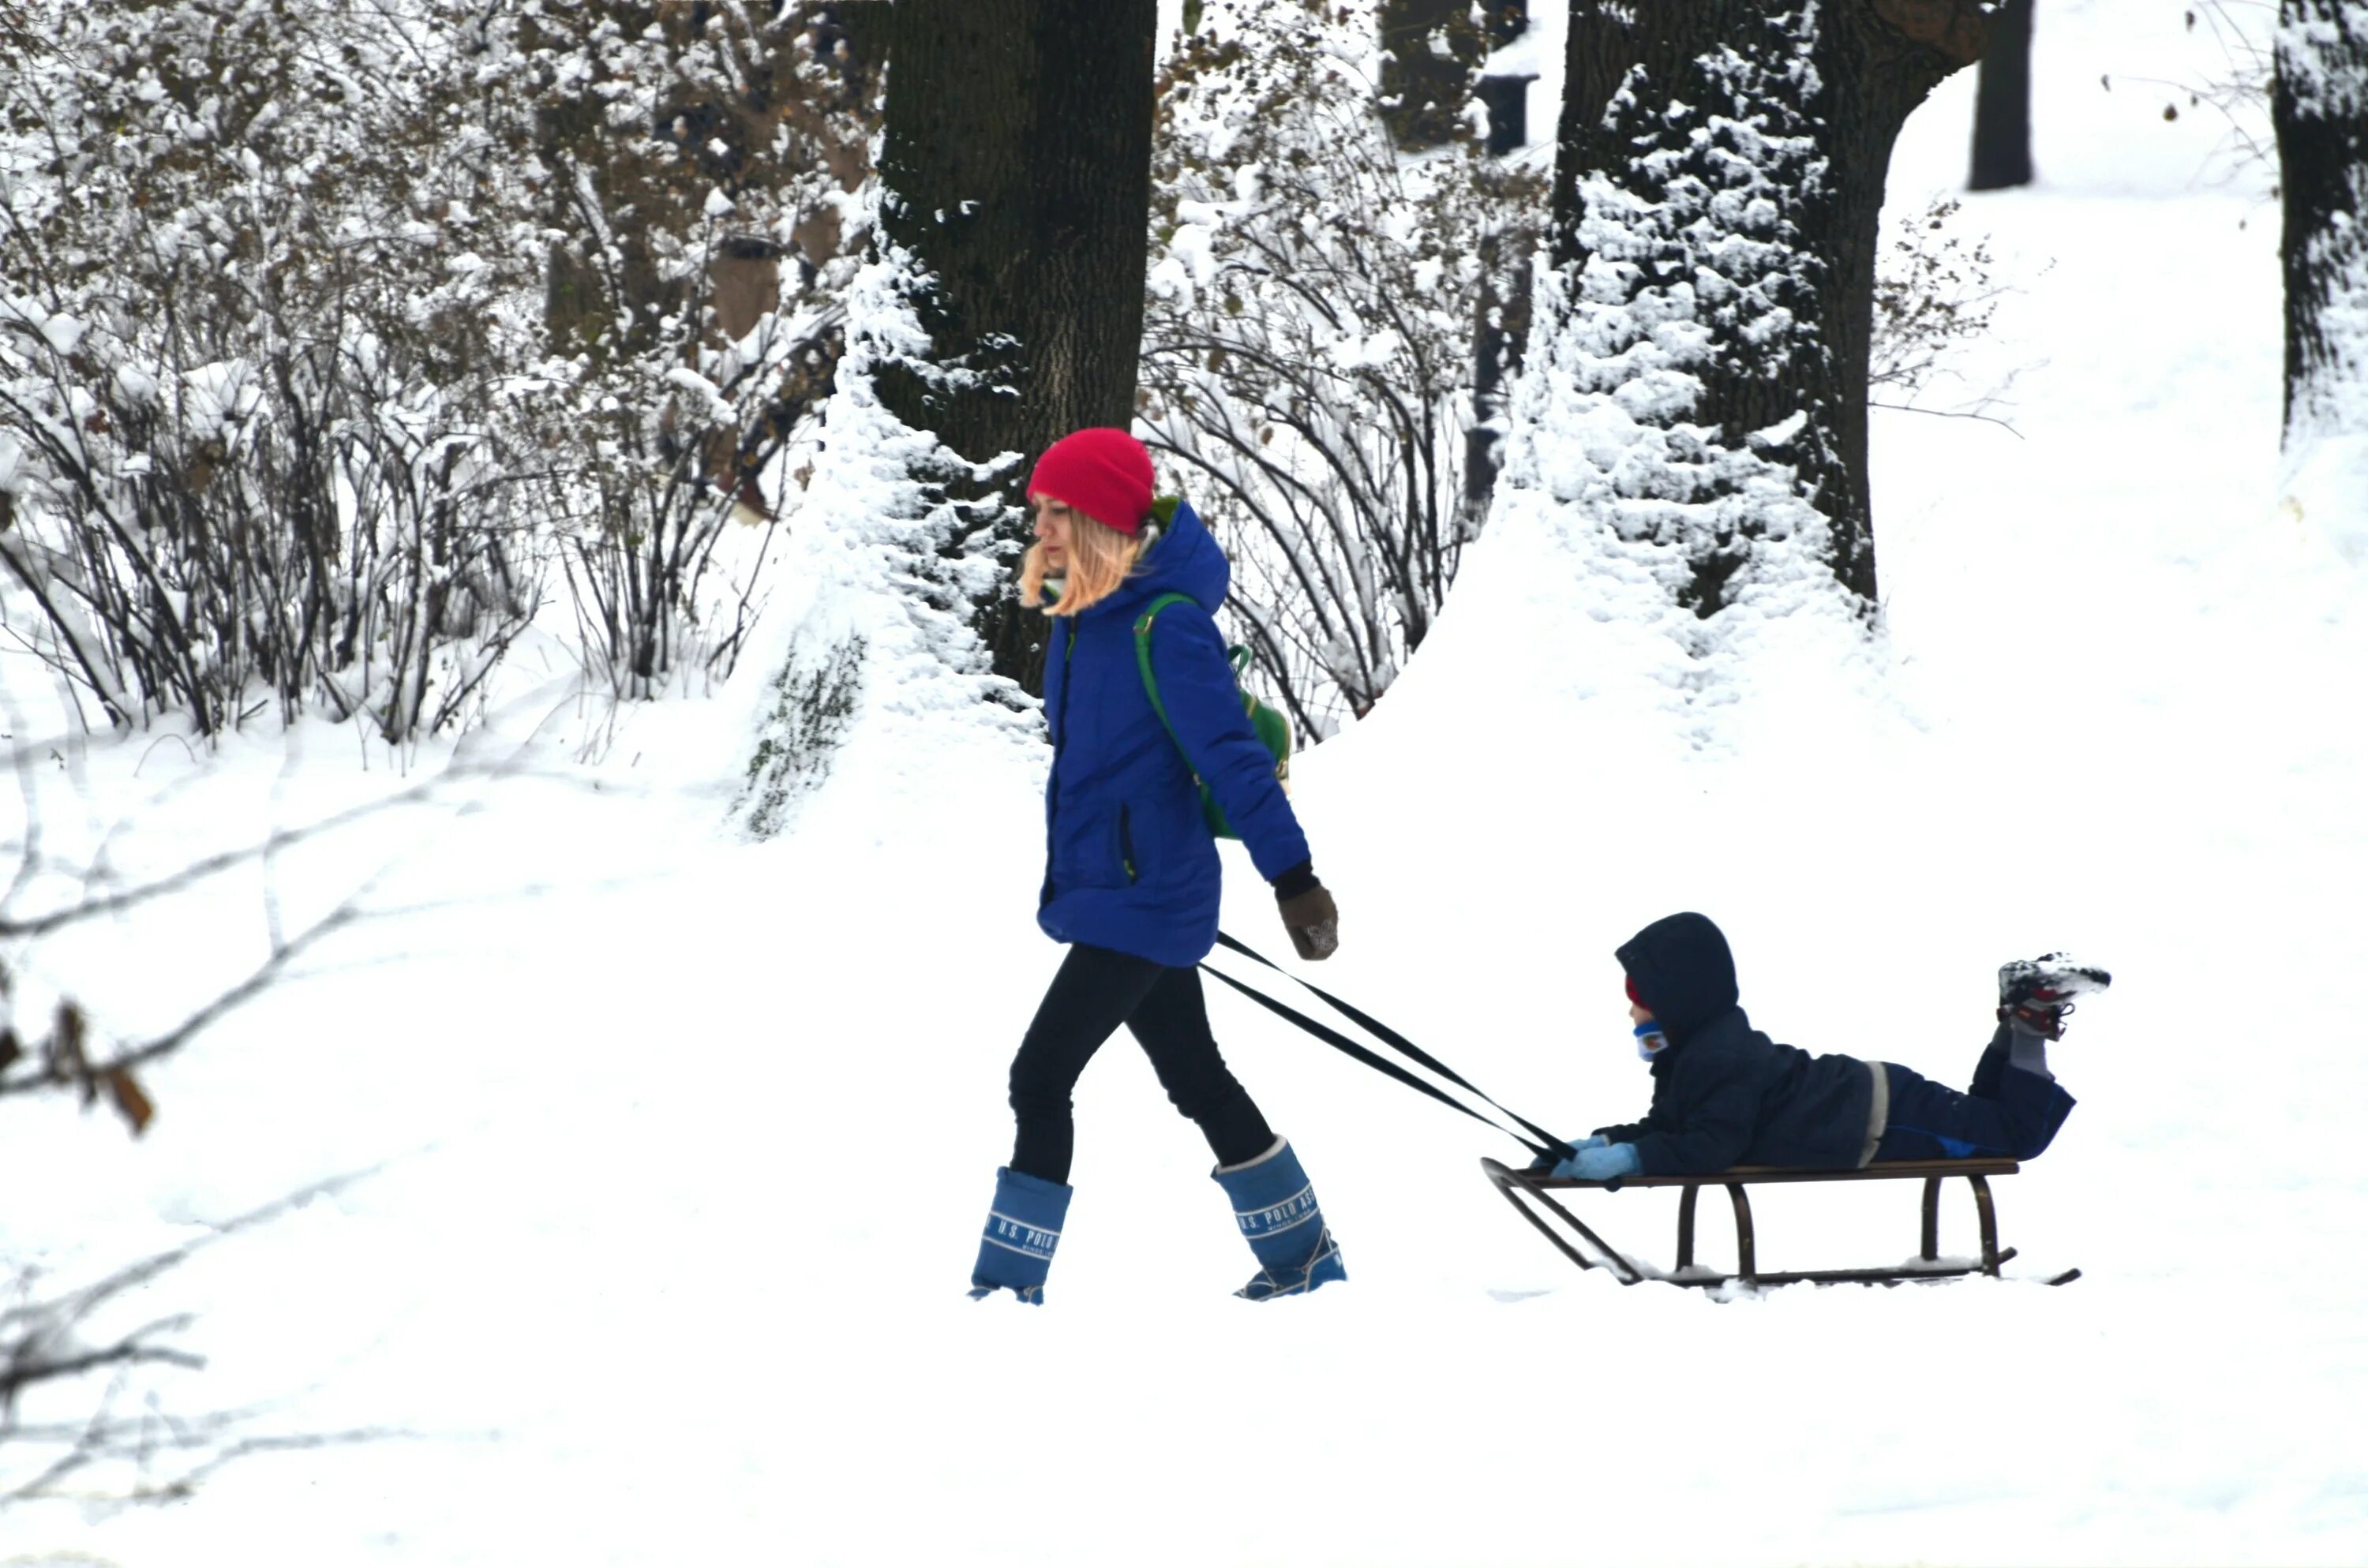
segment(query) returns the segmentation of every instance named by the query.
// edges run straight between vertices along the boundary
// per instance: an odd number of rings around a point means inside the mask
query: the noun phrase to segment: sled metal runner
[[[1543,1171],[1516,1170],[1488,1157],[1480,1162],[1489,1179],[1523,1217],[1580,1268],[1605,1267],[1627,1286],[1651,1278],[1681,1286],[1714,1286],[1735,1279],[1755,1288],[1803,1282],[1891,1283],[1981,1274],[1997,1277],[2016,1250],[1998,1248],[1995,1207],[1987,1178],[2018,1172],[2018,1161],[2001,1158],[1887,1162],[1852,1170],[1810,1170],[1769,1166],[1736,1166],[1710,1175],[1628,1176],[1611,1183],[1555,1176]],[[1775,1272],[1758,1269],[1756,1235],[1746,1187],[1752,1184],[1915,1179],[1923,1180],[1921,1244],[1918,1258],[1895,1267]],[[1554,1195],[1559,1190],[1679,1187],[1676,1266],[1667,1273],[1640,1263],[1608,1244]],[[1729,1198],[1736,1221],[1737,1268],[1732,1275],[1711,1270],[1694,1263],[1696,1200],[1703,1186],[1724,1187]],[[1977,1209],[1981,1251],[1977,1264],[1943,1261],[1937,1249],[1941,1184],[1951,1177],[1963,1177],[1972,1188]],[[2077,1269],[2050,1282],[2067,1283]]]

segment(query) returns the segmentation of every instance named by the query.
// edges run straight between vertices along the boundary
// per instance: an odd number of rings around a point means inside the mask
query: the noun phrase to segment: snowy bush
[[[770,511],[759,480],[827,391],[843,340],[838,298],[867,235],[854,196],[867,177],[875,74],[849,58],[824,7],[747,4],[661,10],[606,3],[535,13],[519,33],[535,112],[537,196],[550,227],[548,320],[565,369],[554,375],[553,402],[581,450],[577,466],[553,471],[547,503],[566,537],[565,560],[587,658],[596,675],[620,696],[648,696],[676,674],[731,672],[753,616],[757,570],[768,554]]]
[[[1177,461],[1235,562],[1231,613],[1263,679],[1305,733],[1319,736],[1376,701],[1428,631],[1480,517],[1464,497],[1474,331],[1484,301],[1484,261],[1498,231],[1522,219],[1538,191],[1487,161],[1468,134],[1429,154],[1401,159],[1383,121],[1373,6],[1211,0],[1167,67],[1155,152],[1154,244],[1145,324],[1141,417],[1152,447]]]
[[[365,718],[391,740],[466,721],[504,651],[538,613],[555,563],[573,590],[587,671],[623,695],[649,695],[677,669],[729,668],[752,612],[751,588],[770,530],[727,530],[727,518],[769,517],[757,478],[827,386],[838,330],[827,290],[846,241],[837,209],[867,167],[860,127],[869,93],[800,6],[720,6],[705,27],[684,13],[652,29],[622,6],[511,10],[423,0],[347,10],[276,0],[111,1],[87,7],[33,6],[44,43],[0,85],[0,561],[31,608],[14,627],[120,723],[177,709],[210,734],[271,706]]]
[[[441,0],[360,14],[268,0],[140,6],[40,8],[49,46],[0,87],[0,218],[11,259],[0,290],[0,436],[12,449],[13,517],[0,556],[40,618],[15,630],[80,683],[115,723],[176,708],[211,734],[270,704],[366,717],[391,738],[454,722],[538,605],[541,576],[518,486],[521,387],[502,373],[518,322],[504,306],[531,284],[509,257],[484,96],[461,88],[490,39]]]

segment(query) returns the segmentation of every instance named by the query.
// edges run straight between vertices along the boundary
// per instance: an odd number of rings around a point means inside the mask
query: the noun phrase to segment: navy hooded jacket
[[[1669,1041],[1652,1060],[1652,1108],[1643,1121],[1597,1130],[1612,1142],[1636,1144],[1644,1175],[1708,1174],[1739,1164],[1813,1168],[1855,1168],[1864,1152],[1873,1097],[1872,1075],[1865,1061],[1840,1055],[1815,1056],[1754,1030],[1740,1006],[1733,960],[1723,933],[1704,915],[1686,912],[1654,922],[1616,951],[1620,961]]]
[[[1275,774],[1274,759],[1249,724],[1213,614],[1227,592],[1231,571],[1221,549],[1190,506],[1179,504],[1170,523],[1117,591],[1074,617],[1053,617],[1044,682],[1044,709],[1055,753],[1046,796],[1048,865],[1040,897],[1039,925],[1054,940],[1109,948],[1180,969],[1197,963],[1214,945],[1219,915],[1220,864],[1194,778],[1203,779],[1268,881],[1310,859],[1309,848]],[[1159,596],[1179,591],[1193,600],[1161,610],[1152,634],[1152,666],[1175,738],[1151,705],[1137,665],[1134,619]]]

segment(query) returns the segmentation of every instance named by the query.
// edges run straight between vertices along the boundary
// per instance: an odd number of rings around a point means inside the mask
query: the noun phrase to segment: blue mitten
[[[1574,1152],[1604,1146],[1608,1141],[1600,1134],[1594,1134],[1584,1140],[1569,1140]],[[1539,1156],[1531,1163],[1530,1169],[1535,1171],[1554,1171],[1556,1175],[1557,1157],[1548,1153]]]
[[[1642,1160],[1634,1143],[1599,1143],[1579,1147],[1572,1157],[1556,1165],[1553,1173],[1559,1177],[1595,1181],[1607,1181],[1639,1173]]]

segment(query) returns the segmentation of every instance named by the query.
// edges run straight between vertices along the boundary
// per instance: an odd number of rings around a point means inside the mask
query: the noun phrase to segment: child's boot
[[[998,1169],[996,1192],[983,1233],[970,1296],[982,1300],[998,1289],[1010,1289],[1021,1301],[1042,1305],[1043,1287],[1073,1190],[1068,1186],[1003,1167]]]
[[[1998,970],[1999,1022],[2018,1022],[2024,1032],[2050,1040],[2061,1039],[2065,1019],[2074,1011],[2076,999],[2102,993],[2112,982],[2109,971],[2074,962],[2066,954],[2048,953],[2035,960],[2009,961]]]
[[[2049,1042],[2061,1040],[2078,998],[2100,994],[2112,984],[2109,971],[2075,962],[2063,953],[2048,953],[2037,959],[2011,960],[1998,970],[1998,1028],[1978,1064],[1969,1092],[1981,1098],[1999,1098],[2006,1089],[2001,1074],[2010,1067],[2052,1080],[2045,1050]]]
[[[1217,1167],[1212,1174],[1232,1201],[1240,1228],[1262,1268],[1236,1295],[1255,1301],[1310,1291],[1326,1283],[1346,1279],[1346,1270],[1305,1174],[1287,1141],[1278,1137],[1272,1148],[1256,1159],[1235,1165]]]

